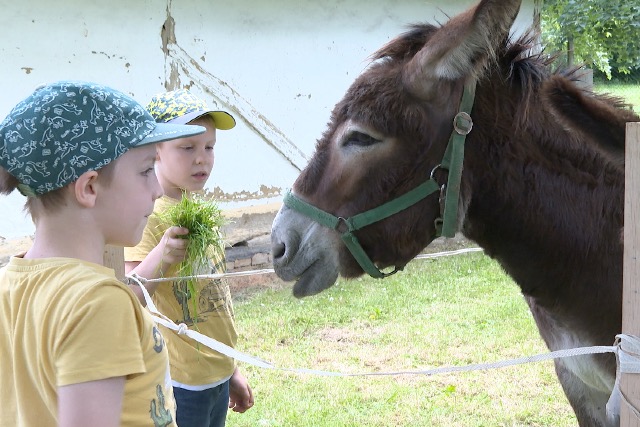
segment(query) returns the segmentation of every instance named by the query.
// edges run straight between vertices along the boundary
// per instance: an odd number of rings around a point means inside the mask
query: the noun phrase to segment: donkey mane
[[[558,53],[548,54],[541,49],[539,43],[540,34],[536,29],[532,28],[516,38],[510,36],[501,44],[502,49],[497,51],[493,63],[489,63],[482,73],[476,76],[479,80],[494,72],[498,72],[513,84],[518,84],[523,106],[529,105],[528,101],[544,81],[554,75],[566,79],[571,82],[576,82],[580,80],[583,70],[581,65],[568,68],[561,68],[551,71],[551,66],[557,59]],[[389,42],[369,56],[370,63],[406,62],[415,56],[424,46],[440,27],[429,23],[418,23],[407,26],[408,30]],[[602,102],[601,106],[619,114],[621,110],[630,110],[632,106],[619,97],[606,94],[590,93],[595,102]],[[567,105],[574,100],[567,99],[563,100],[559,98],[571,89],[567,86],[556,91],[555,105]],[[527,121],[527,111],[523,111],[518,115],[520,122]],[[630,121],[629,115],[625,115],[621,120]]]

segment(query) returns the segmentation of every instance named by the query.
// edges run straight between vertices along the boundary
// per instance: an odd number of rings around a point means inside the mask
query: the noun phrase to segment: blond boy
[[[158,199],[140,244],[133,248],[125,248],[125,267],[127,272],[134,272],[145,278],[176,277],[178,264],[184,259],[189,230],[166,223],[162,218],[162,212],[179,202],[183,196],[203,190],[214,164],[214,149],[216,142],[216,129],[232,129],[236,123],[231,115],[223,111],[215,111],[207,107],[206,103],[185,89],[156,95],[147,107],[153,117],[160,123],[183,124],[187,123],[202,126],[207,130],[204,134],[158,144],[156,171],[165,196]],[[177,406],[177,420],[181,426],[216,427],[224,426],[228,408],[242,413],[253,405],[253,395],[248,382],[236,367],[233,359],[168,330],[164,330],[169,351],[173,383]],[[228,285],[224,280],[199,280],[194,295],[180,291],[180,283],[149,283],[147,288],[154,297],[155,304],[163,314],[178,322],[197,327],[198,331],[230,346],[235,346],[237,339],[231,298]],[[214,253],[208,265],[195,267],[203,273],[225,272],[224,253]],[[193,309],[195,304],[198,308],[197,313]]]

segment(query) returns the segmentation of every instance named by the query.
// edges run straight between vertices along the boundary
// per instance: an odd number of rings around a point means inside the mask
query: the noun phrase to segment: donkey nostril
[[[273,244],[272,247],[272,257],[273,259],[277,259],[283,257],[285,253],[286,249],[285,245],[283,243],[279,243],[277,244]]]

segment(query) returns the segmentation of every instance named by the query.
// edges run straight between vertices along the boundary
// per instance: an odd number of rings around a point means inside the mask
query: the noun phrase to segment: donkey
[[[575,89],[571,73],[565,76],[550,72],[551,58],[535,50],[535,32],[514,40],[508,34],[520,7],[520,0],[484,0],[441,26],[418,24],[374,53],[372,64],[358,77],[332,112],[327,130],[318,141],[314,155],[294,183],[273,223],[271,236],[274,270],[281,279],[295,282],[292,293],[297,297],[311,296],[333,285],[339,275],[350,279],[366,272],[380,278],[399,270],[439,235],[452,236],[458,231],[481,246],[488,255],[496,259],[519,286],[549,350],[612,344],[621,330],[622,252],[620,233],[623,223],[624,173],[617,160],[624,144],[621,128],[626,121],[640,119],[614,99]],[[556,373],[581,426],[613,426],[619,423],[617,416],[607,417],[605,407],[614,386],[616,362],[612,353],[555,359]]]

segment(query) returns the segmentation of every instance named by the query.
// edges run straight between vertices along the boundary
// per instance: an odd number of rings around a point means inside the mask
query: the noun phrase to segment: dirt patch
[[[467,239],[461,234],[457,234],[452,238],[446,238],[442,237],[437,239],[430,243],[428,247],[421,252],[427,254],[432,253],[449,251],[478,246],[473,242],[472,242]]]

